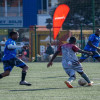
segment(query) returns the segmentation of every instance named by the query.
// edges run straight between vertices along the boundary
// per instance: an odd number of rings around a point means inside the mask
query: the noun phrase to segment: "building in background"
[[[0,28],[8,28],[19,27],[23,27],[23,7],[22,0],[0,0]]]
[[[34,25],[45,26],[46,26],[46,20],[47,18],[51,18],[50,12],[55,6],[56,8],[56,6],[58,2],[58,0],[0,0],[0,42],[4,36],[5,37],[8,38],[8,33],[12,31],[13,30],[15,30],[19,32],[20,33],[19,36],[20,37],[17,42],[19,45],[23,43],[25,44],[23,45],[29,44],[30,37],[29,34],[29,27]],[[21,48],[19,48],[18,52],[18,54]],[[0,51],[1,53],[1,48]]]
[[[57,5],[58,1],[59,0],[0,0],[0,28],[24,28],[22,27],[27,28],[29,28],[29,26],[34,25],[39,25],[44,26],[47,24],[45,23],[47,18],[51,18],[50,14],[49,14],[52,9],[53,8]]]

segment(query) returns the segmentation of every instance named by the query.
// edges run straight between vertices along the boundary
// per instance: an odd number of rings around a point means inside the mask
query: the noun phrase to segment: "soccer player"
[[[21,60],[16,57],[16,49],[20,47],[25,48],[25,46],[17,46],[15,40],[17,40],[19,36],[19,33],[17,32],[11,31],[13,32],[10,32],[9,36],[10,34],[10,38],[6,41],[5,46],[4,55],[2,61],[3,59],[4,71],[4,72],[0,74],[0,79],[2,79],[4,77],[9,76],[11,71],[12,71],[13,67],[16,66],[22,68],[22,75],[21,80],[19,84],[21,85],[25,85],[30,86],[31,84],[25,81],[26,74],[28,69],[28,66]]]
[[[100,54],[97,52],[100,51],[100,48],[97,47],[99,47],[100,39],[100,35],[99,37],[100,33],[100,29],[97,29],[95,34],[91,34],[89,37],[88,42],[85,47],[84,50],[86,51],[94,53],[93,54],[93,56],[92,57],[96,59],[100,62]],[[90,56],[86,54],[82,54],[82,55],[79,61],[82,62]]]
[[[71,37],[69,40],[69,43],[61,45],[58,49],[53,56],[51,60],[47,65],[47,67],[53,66],[52,65],[52,63],[56,56],[61,52],[62,52],[62,64],[65,71],[69,76],[69,78],[66,82],[65,80],[65,84],[70,88],[74,88],[73,87],[71,84],[72,81],[76,79],[75,72],[75,71],[79,73],[81,76],[82,77],[87,81],[88,85],[88,86],[92,86],[92,84],[89,79],[87,75],[85,74],[79,61],[78,60],[78,59],[75,52],[85,53],[89,55],[93,55],[92,54],[91,52],[84,51],[80,49],[75,45],[76,41],[76,38],[75,37]]]

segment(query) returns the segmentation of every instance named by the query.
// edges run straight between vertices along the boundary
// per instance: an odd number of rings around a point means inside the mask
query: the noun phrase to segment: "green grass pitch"
[[[0,80],[0,100],[100,100],[100,63],[83,63],[84,70],[88,75],[93,82],[94,80],[94,86],[90,87],[80,87],[77,82],[80,77],[77,73],[76,75],[77,79],[71,84],[75,87],[71,89],[69,89],[64,83],[64,81],[68,79],[68,75],[66,75],[66,74],[62,67],[61,63],[54,63],[52,67],[48,68],[46,67],[47,63],[27,63],[30,67],[27,74],[26,80],[31,83],[32,83],[32,86],[20,86],[19,84],[21,73],[21,69],[16,67],[13,70],[10,75],[11,76],[5,77],[6,78]],[[0,65],[0,73],[3,72],[2,63]]]

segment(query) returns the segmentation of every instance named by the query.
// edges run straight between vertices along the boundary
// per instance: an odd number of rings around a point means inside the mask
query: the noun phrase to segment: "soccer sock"
[[[91,83],[88,77],[85,73],[81,74],[81,76],[89,83]]]
[[[75,80],[75,77],[70,77],[67,81],[71,83],[72,82]]]
[[[28,72],[22,71],[22,74],[21,81],[25,81],[26,73]]]
[[[0,79],[4,78],[3,77],[0,73]]]

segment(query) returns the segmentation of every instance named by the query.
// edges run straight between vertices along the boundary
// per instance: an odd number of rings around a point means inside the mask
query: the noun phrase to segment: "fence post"
[[[51,27],[50,30],[50,44],[51,42],[51,37],[52,39],[51,34]]]
[[[92,0],[92,10],[93,22],[93,34],[95,30],[95,0]]]
[[[83,43],[82,36],[83,38],[82,29],[82,23],[80,26],[81,33],[80,31],[81,37],[81,49],[83,49]]]
[[[35,62],[37,62],[37,39],[36,28],[36,24],[34,28],[35,32]]]

